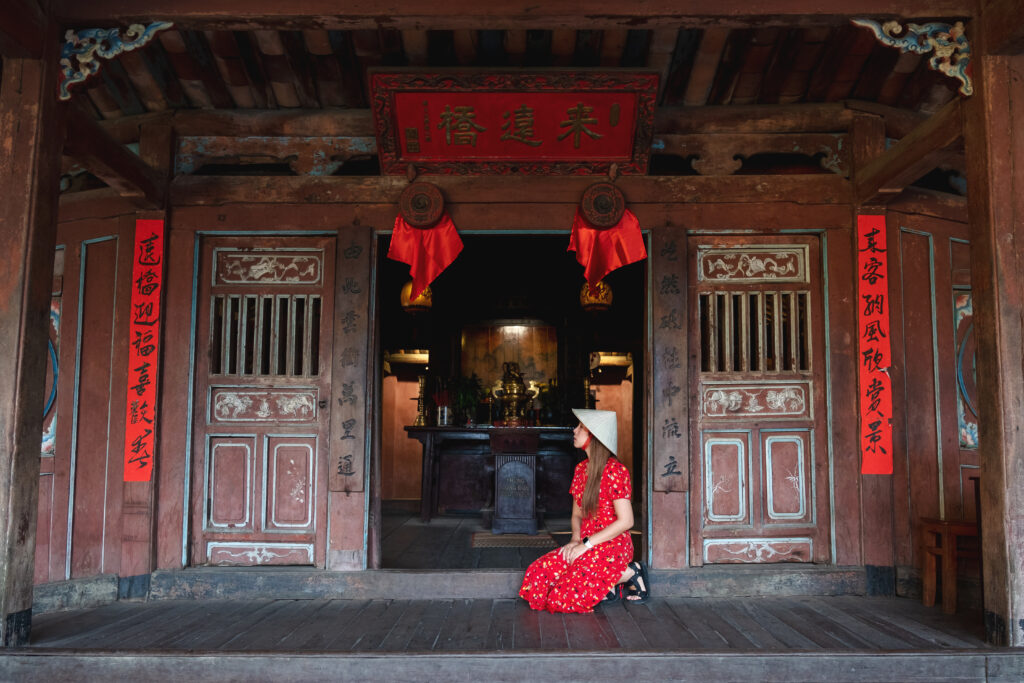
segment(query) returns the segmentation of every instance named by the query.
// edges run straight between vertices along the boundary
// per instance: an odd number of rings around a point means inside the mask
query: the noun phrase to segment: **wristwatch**
[[[588,549],[591,549],[595,546],[590,542],[589,537],[584,537],[582,540],[583,545]]]

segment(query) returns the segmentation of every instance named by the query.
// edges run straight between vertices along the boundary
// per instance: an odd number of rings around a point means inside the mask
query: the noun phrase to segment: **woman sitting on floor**
[[[646,570],[641,562],[632,562],[633,545],[630,533],[634,521],[631,503],[631,484],[629,470],[615,457],[617,446],[616,415],[615,411],[573,409],[580,422],[574,431],[574,446],[585,451],[588,457],[577,465],[570,490],[573,501],[571,524],[572,536],[567,544],[542,556],[527,568],[519,595],[534,609],[546,609],[551,612],[591,612],[600,601],[617,599],[621,593],[627,600],[643,602],[649,595]]]

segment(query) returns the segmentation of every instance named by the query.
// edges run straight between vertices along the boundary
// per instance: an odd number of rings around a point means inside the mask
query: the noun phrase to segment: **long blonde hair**
[[[599,441],[591,435],[591,439],[588,449],[587,479],[582,498],[582,511],[584,517],[590,517],[596,514],[598,507],[599,495],[603,471],[608,460],[612,455],[610,450]]]

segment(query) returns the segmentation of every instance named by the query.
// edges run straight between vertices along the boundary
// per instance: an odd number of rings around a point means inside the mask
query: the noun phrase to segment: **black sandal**
[[[642,603],[647,601],[650,595],[648,577],[646,568],[641,562],[633,561],[628,564],[628,567],[634,571],[633,575],[625,583],[623,599],[627,602]]]
[[[616,584],[600,602],[602,604],[606,603],[610,603],[618,601],[620,597],[620,586]]]

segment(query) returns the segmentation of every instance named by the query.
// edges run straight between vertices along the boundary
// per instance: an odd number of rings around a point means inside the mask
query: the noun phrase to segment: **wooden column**
[[[893,475],[859,475],[860,481],[860,525],[862,561],[865,566],[868,593],[872,595],[895,595],[896,571],[894,553],[893,503]],[[874,168],[885,149],[885,122],[879,116],[856,114],[851,127],[851,136],[854,180],[858,181]],[[844,387],[857,387],[856,371],[841,381],[845,368],[836,368],[836,375],[833,380],[833,406],[841,406],[852,399],[851,410],[855,410],[857,397],[842,393]],[[856,221],[859,214],[885,214],[885,206],[866,204],[857,208],[852,219],[849,265],[856,279],[857,245]],[[857,361],[858,341],[854,339],[847,344],[838,339],[832,353],[853,360],[852,367],[859,367]],[[844,324],[836,329],[856,329],[856,305],[848,311],[836,311],[836,315],[847,314]],[[859,473],[861,462],[859,437],[850,442],[856,445],[854,462]],[[847,523],[838,523],[837,532],[841,540],[845,535]],[[851,295],[857,301],[858,283],[854,281]],[[895,243],[890,234],[889,246],[890,251]],[[874,198],[875,194],[871,191],[868,198]]]
[[[0,206],[0,345],[0,470],[0,640],[5,647],[27,645],[31,624],[35,538],[46,359],[47,328],[55,236],[61,139],[56,96],[57,40],[54,34],[41,60],[4,58],[0,88],[0,186],[5,194]]]
[[[975,94],[965,102],[965,138],[968,166],[968,187],[974,315],[977,332],[977,384],[983,400],[980,406],[981,511],[983,543],[985,621],[987,636],[996,645],[1024,646],[1024,504],[1024,369],[1022,365],[1024,286],[1024,184],[1024,137],[1019,128],[1024,116],[1024,57],[987,54],[983,36],[976,44],[981,57],[973,61]]]

